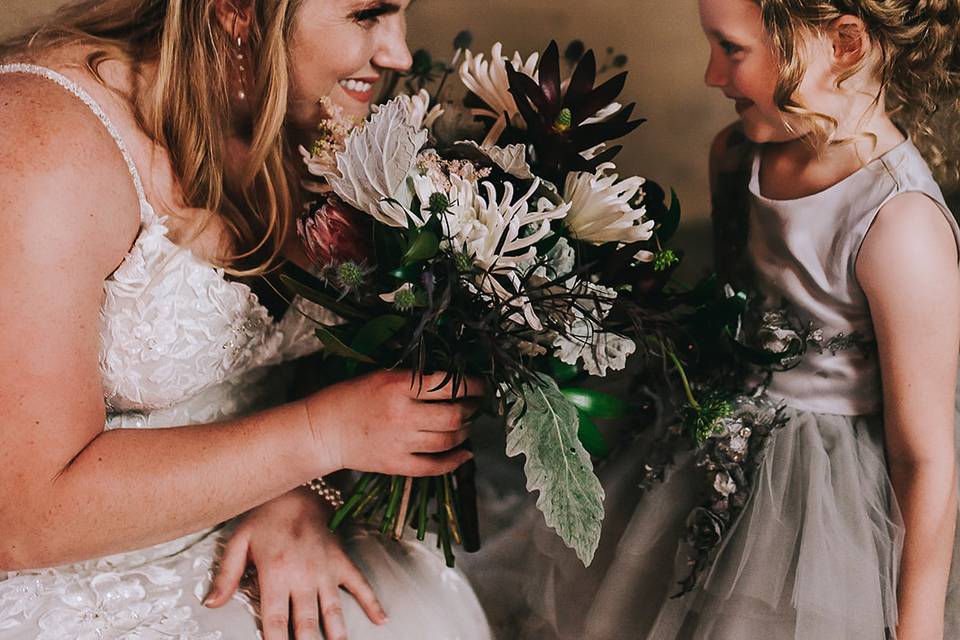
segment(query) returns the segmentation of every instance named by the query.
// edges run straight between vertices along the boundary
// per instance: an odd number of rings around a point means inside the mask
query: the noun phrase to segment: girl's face
[[[745,135],[755,143],[783,142],[800,137],[801,133],[786,127],[784,115],[773,101],[779,75],[779,66],[772,42],[764,29],[760,7],[751,0],[699,0],[700,22],[710,44],[710,59],[705,74],[705,81],[708,86],[721,89],[726,96],[734,101],[736,110],[743,124]]]
[[[323,115],[319,100],[327,95],[349,115],[367,117],[375,92],[375,86],[385,70],[407,70],[413,62],[406,41],[406,10],[411,0],[303,0],[292,26],[290,52],[291,68],[291,91],[288,117],[294,126],[303,129],[313,129]]]

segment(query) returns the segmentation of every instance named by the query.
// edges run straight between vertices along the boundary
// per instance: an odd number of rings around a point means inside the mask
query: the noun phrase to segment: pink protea
[[[322,272],[346,263],[363,264],[370,262],[373,256],[372,245],[372,221],[368,215],[349,206],[334,194],[328,193],[312,204],[307,214],[298,220],[297,230],[308,257],[315,267]]]

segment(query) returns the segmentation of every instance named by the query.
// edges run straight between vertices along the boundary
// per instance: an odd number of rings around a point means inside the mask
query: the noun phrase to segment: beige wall
[[[638,102],[637,113],[649,121],[626,140],[627,147],[618,160],[624,173],[645,175],[677,190],[684,204],[685,221],[681,243],[693,252],[687,256],[694,269],[709,260],[701,248],[708,208],[706,153],[712,135],[735,116],[726,101],[715,92],[706,90],[701,80],[707,52],[698,23],[696,4],[693,0],[676,0],[667,4],[659,0],[417,0],[410,10],[410,42],[412,48],[427,47],[437,54],[446,54],[457,31],[470,28],[474,35],[474,50],[486,50],[499,39],[511,53],[516,49],[526,52],[544,48],[553,36],[563,45],[577,37],[602,54],[608,45],[629,56],[630,76],[622,99]],[[0,0],[4,10],[0,33],[13,31],[33,17],[58,5],[63,0]]]

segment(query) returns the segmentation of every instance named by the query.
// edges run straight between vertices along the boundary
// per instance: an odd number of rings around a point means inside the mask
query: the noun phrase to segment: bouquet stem
[[[416,478],[365,473],[360,478],[343,506],[332,517],[328,527],[335,532],[347,519],[366,523],[375,527],[384,535],[400,541],[407,526],[415,526],[417,540],[424,540],[431,520],[436,527],[438,547],[442,548],[447,566],[454,567],[453,545],[462,545],[466,551],[476,551],[479,547],[479,536],[477,524],[476,491],[474,482],[475,464],[471,460],[454,474],[428,478]]]
[[[401,500],[399,510],[393,532],[393,538],[398,541],[402,538],[404,529],[407,522],[407,516],[409,508],[413,484],[413,477],[405,477],[403,483],[402,497]]]

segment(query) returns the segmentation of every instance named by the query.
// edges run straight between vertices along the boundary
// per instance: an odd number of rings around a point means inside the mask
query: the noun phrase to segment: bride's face
[[[306,129],[313,128],[322,116],[319,100],[327,95],[348,114],[364,117],[368,114],[378,81],[385,70],[407,70],[413,62],[406,41],[406,10],[411,0],[304,0],[295,17],[291,35],[290,51],[291,69],[291,92],[288,118],[295,126]]]

